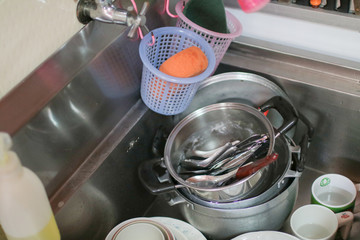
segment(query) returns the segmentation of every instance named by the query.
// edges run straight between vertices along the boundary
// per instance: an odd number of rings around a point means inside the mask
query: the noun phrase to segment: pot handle
[[[138,171],[139,178],[143,185],[150,193],[155,195],[169,192],[174,191],[176,187],[174,183],[171,182],[169,174],[164,164],[163,159],[159,158],[148,160],[140,164]]]
[[[305,167],[305,165],[307,153],[309,147],[314,133],[314,129],[311,123],[303,114],[299,113],[299,118],[301,122],[303,122],[307,129],[307,130],[304,134],[299,143],[299,145],[290,147],[291,151],[295,164],[295,171],[289,169],[287,173],[286,171],[285,177],[300,177]]]
[[[303,136],[299,143],[301,150],[297,157],[295,155],[296,170],[300,172],[304,171],[305,165],[307,152],[311,142],[314,133],[314,129],[311,123],[303,114],[299,113],[299,117],[300,121],[304,123],[304,124],[307,128],[307,130]]]
[[[272,108],[276,109],[279,112],[283,119],[283,124],[277,129],[277,135],[280,134],[285,133],[293,127],[297,122],[299,117],[297,111],[292,104],[285,99],[280,96],[275,96],[267,101],[258,108],[263,112],[264,112]]]

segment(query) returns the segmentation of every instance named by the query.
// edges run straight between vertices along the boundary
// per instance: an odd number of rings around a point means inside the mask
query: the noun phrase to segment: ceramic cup
[[[324,206],[330,209],[336,213],[344,211],[353,211],[354,209],[357,192],[355,185],[351,180],[344,176],[337,174],[326,174],[319,177],[313,182],[311,190],[311,204],[319,204]]]
[[[160,223],[156,221],[152,220],[148,218],[134,218],[128,220],[121,223],[111,230],[109,234],[107,235],[106,240],[133,240],[137,239],[156,240],[175,240],[175,238],[171,231],[167,227]]]
[[[306,205],[299,208],[293,213],[290,219],[290,223],[291,229],[294,235],[303,240],[334,240],[338,229],[341,235],[342,239],[346,240],[348,237],[350,232],[354,217],[352,213],[348,211],[339,213],[336,214],[329,209],[323,206],[315,204],[309,204],[311,205]]]

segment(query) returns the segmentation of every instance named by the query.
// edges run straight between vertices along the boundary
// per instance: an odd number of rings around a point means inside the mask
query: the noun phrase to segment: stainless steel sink
[[[156,197],[149,194],[144,190],[137,177],[137,168],[140,163],[155,157],[162,156],[162,147],[164,143],[155,141],[160,136],[166,136],[174,125],[177,119],[172,117],[165,117],[148,110],[140,99],[132,108],[124,121],[131,121],[132,126],[124,137],[110,154],[79,190],[75,193],[58,213],[57,218],[65,239],[75,239],[85,233],[96,239],[101,239],[114,225],[128,218],[142,216],[168,216],[183,219],[177,207],[170,207],[162,196]],[[355,144],[360,142],[357,125],[359,124],[360,114],[358,110],[359,96],[354,94],[355,89],[351,89],[351,93],[345,91],[349,86],[358,86],[350,81],[337,88],[326,86],[326,78],[333,77],[331,72],[322,71],[323,78],[309,83],[315,77],[305,71],[297,76],[294,72],[292,79],[286,78],[279,72],[269,74],[265,72],[259,72],[254,69],[243,68],[241,64],[236,65],[235,63],[244,62],[244,58],[252,58],[254,62],[259,53],[263,54],[264,49],[257,50],[247,46],[234,45],[229,51],[216,73],[231,71],[243,71],[256,73],[264,76],[280,84],[288,94],[299,111],[306,115],[315,126],[315,134],[308,153],[306,168],[303,175],[300,179],[300,187],[296,208],[310,202],[310,185],[315,178],[323,173],[335,172],[346,175],[355,182],[360,182],[357,169],[360,169],[360,162],[357,158],[360,151],[359,147]],[[69,218],[71,212],[71,220],[84,219],[96,219],[97,230],[87,231],[94,222],[85,220],[78,229],[74,229]],[[356,215],[350,240],[359,239],[359,215]],[[275,61],[274,57],[286,57],[287,61],[281,64],[289,64],[288,56],[277,53],[267,52],[273,54],[270,60]],[[286,232],[290,232],[287,220],[281,230]],[[254,51],[250,54],[243,54],[246,49]],[[351,145],[348,146],[343,142],[339,143],[339,138]],[[304,80],[308,73],[312,79]],[[259,61],[262,67],[268,63]],[[336,67],[325,65],[318,62],[319,66]],[[340,81],[347,76],[343,74]],[[302,129],[298,127],[298,134]],[[294,61],[299,60],[295,56]],[[86,209],[94,209],[87,212]],[[121,123],[118,127],[122,127]]]
[[[176,122],[176,117],[167,117],[154,113],[145,106],[139,95],[141,64],[137,50],[139,41],[127,41],[125,29],[93,22],[87,26],[56,54],[37,69],[14,91],[0,102],[0,130],[10,132],[14,140],[14,147],[24,164],[38,174],[44,182],[64,240],[81,239],[103,239],[111,228],[129,218],[143,216],[167,216],[183,219],[177,208],[170,207],[162,196],[156,197],[147,192],[140,182],[138,176],[138,166],[142,162],[162,155],[164,140]],[[263,76],[281,85],[288,94],[297,109],[307,116],[316,129],[308,154],[306,168],[300,180],[300,188],[296,207],[310,203],[310,183],[320,174],[333,172],[345,175],[355,182],[360,182],[360,71],[352,68],[314,60],[267,49],[234,42],[226,54],[216,73],[235,71],[252,72]],[[152,9],[147,23],[150,29],[169,24]],[[360,217],[357,213],[350,240],[360,239]],[[298,140],[304,128],[299,126],[293,139]],[[290,232],[287,221],[281,231]],[[39,90],[36,86],[49,86]],[[152,8],[161,7],[155,4]]]
[[[167,216],[184,220],[178,208],[169,206],[164,196],[155,197],[145,191],[137,176],[137,167],[142,162],[162,155],[164,141],[159,141],[168,134],[178,119],[173,117],[166,117],[155,113],[148,109],[140,99],[133,107],[124,120],[124,125],[130,121],[131,125],[126,134],[115,148],[78,191],[76,191],[61,209],[56,216],[63,233],[64,239],[77,239],[85,236],[94,239],[102,239],[110,229],[118,223],[129,218],[141,216]],[[300,180],[299,194],[295,209],[310,202],[310,187],[313,180],[320,175],[324,173],[334,172],[346,175],[355,182],[360,182],[357,169],[360,169],[360,163],[356,157],[360,150],[358,146],[345,148],[338,145],[337,127],[351,129],[356,132],[343,131],[340,137],[348,142],[359,142],[356,126],[359,122],[360,116],[359,111],[354,111],[353,107],[359,102],[359,97],[345,92],[292,80],[270,75],[228,64],[230,59],[234,62],[238,62],[235,56],[245,57],[239,52],[235,53],[236,49],[231,49],[216,73],[231,71],[241,71],[254,72],[265,76],[281,85],[299,110],[306,114],[315,126],[315,134],[308,153],[306,168]],[[350,240],[354,240],[360,238],[360,215],[357,213]],[[290,233],[288,219],[281,230]],[[73,228],[75,222],[81,219],[86,219],[77,228]],[[302,131],[301,125],[294,139]],[[359,204],[355,210],[360,210]],[[334,97],[341,100],[335,101]],[[123,128],[120,123],[118,128]],[[340,111],[343,114],[335,114]],[[242,45],[243,50],[247,47]],[[304,99],[305,94],[308,98]]]

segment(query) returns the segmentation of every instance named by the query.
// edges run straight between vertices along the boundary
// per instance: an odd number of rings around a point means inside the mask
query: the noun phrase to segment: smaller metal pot
[[[296,124],[298,118],[297,112],[290,103],[280,97],[273,97],[257,109],[247,105],[238,103],[220,103],[207,106],[197,110],[186,117],[177,124],[170,134],[165,146],[164,156],[165,164],[170,174],[176,181],[180,185],[187,188],[194,194],[205,200],[221,202],[228,202],[243,199],[252,191],[260,187],[266,179],[264,177],[268,168],[272,167],[273,163],[268,166],[245,178],[228,185],[217,187],[198,187],[186,181],[183,177],[178,174],[178,169],[185,156],[185,152],[189,149],[197,145],[206,150],[223,145],[227,142],[237,140],[242,140],[254,134],[268,134],[270,140],[267,155],[272,153],[275,142],[275,138],[284,133]],[[276,130],[262,112],[274,107],[282,116],[284,120],[283,125]]]
[[[288,138],[281,135],[276,141],[274,148],[274,151],[279,154],[279,158],[270,169],[266,169],[263,173],[263,178],[267,180],[262,182],[262,183],[256,191],[250,191],[246,198],[229,202],[206,201],[194,194],[186,188],[179,188],[178,191],[188,199],[200,205],[214,208],[227,209],[235,209],[255,206],[263,203],[269,200],[281,192],[291,178],[296,178],[300,177],[302,173],[302,169],[297,168],[296,164],[292,164],[293,160],[300,158],[301,152],[304,150],[299,146],[295,145]],[[305,159],[301,160],[305,162]]]
[[[220,209],[237,209],[257,206],[257,205],[265,203],[284,190],[289,182],[294,178],[298,178],[303,171],[307,152],[314,130],[308,120],[300,113],[300,120],[304,123],[308,130],[302,137],[298,146],[288,136],[282,135],[276,139],[274,150],[279,153],[279,158],[275,163],[275,167],[270,169],[264,177],[268,181],[264,181],[259,192],[254,192],[244,199],[228,202],[207,201],[194,194],[182,185],[174,183],[167,169],[163,160],[159,158],[145,161],[139,166],[139,177],[145,188],[153,194],[175,193],[183,195],[188,200],[205,207]]]

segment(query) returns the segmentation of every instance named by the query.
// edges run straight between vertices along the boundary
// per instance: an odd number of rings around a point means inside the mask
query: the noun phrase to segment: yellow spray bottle
[[[60,234],[43,185],[39,178],[29,169],[22,166],[17,154],[10,150],[12,143],[10,136],[6,133],[0,132],[0,224],[9,240],[60,240]]]

